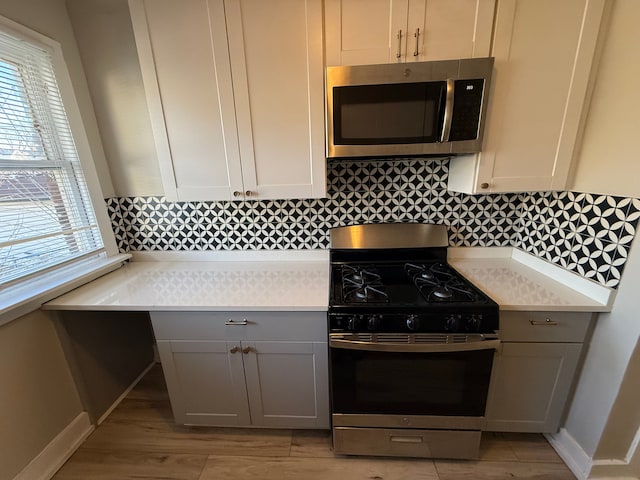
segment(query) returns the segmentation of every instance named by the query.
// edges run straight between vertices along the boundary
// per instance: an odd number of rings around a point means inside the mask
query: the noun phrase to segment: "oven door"
[[[347,416],[359,415],[465,417],[484,417],[494,352],[499,345],[497,338],[488,340],[482,335],[475,341],[460,343],[450,336],[441,343],[420,343],[417,339],[411,337],[407,343],[380,343],[376,341],[355,341],[344,338],[345,334],[332,334],[330,341],[331,382],[332,394],[332,413]]]

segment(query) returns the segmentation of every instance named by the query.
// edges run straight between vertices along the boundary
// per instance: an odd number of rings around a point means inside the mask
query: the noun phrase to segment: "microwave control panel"
[[[478,136],[480,113],[482,106],[484,87],[484,79],[455,80],[454,100],[453,107],[452,125],[449,137],[449,141],[475,140]]]

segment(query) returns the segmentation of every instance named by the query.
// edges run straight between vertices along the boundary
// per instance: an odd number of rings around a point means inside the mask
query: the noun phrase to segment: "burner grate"
[[[380,274],[376,271],[374,267],[355,267],[347,265],[342,265],[342,283],[343,301],[346,303],[389,303],[389,296],[383,283]]]
[[[426,301],[439,303],[450,302],[471,302],[476,301],[478,297],[473,288],[463,281],[448,265],[439,262],[431,264],[420,264],[406,263],[404,266],[405,271],[411,279]]]

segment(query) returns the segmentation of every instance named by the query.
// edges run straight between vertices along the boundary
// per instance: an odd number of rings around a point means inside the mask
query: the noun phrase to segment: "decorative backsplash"
[[[124,197],[107,199],[108,210],[120,251],[165,250],[241,250],[316,249],[328,247],[328,230],[333,227],[353,224],[391,222],[422,222],[448,225],[450,246],[514,246],[607,286],[616,287],[619,281],[640,214],[640,199],[567,192],[468,195],[446,191],[449,158],[354,162],[350,161],[331,161],[327,168],[328,198],[320,199],[226,202],[168,202],[162,197]]]

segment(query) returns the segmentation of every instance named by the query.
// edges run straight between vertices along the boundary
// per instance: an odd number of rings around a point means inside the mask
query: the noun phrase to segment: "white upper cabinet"
[[[325,0],[326,64],[330,66],[404,62],[481,57],[489,56],[495,0]]]
[[[165,192],[169,200],[212,200],[298,198],[321,197],[325,195],[322,28],[322,1],[316,0],[129,0],[130,9]]]
[[[477,155],[453,158],[450,165],[449,189],[469,193],[557,190],[566,188],[572,160],[576,151],[580,128],[587,109],[586,98],[598,37],[607,0],[498,0],[492,54],[495,60],[485,131],[483,151]]]

